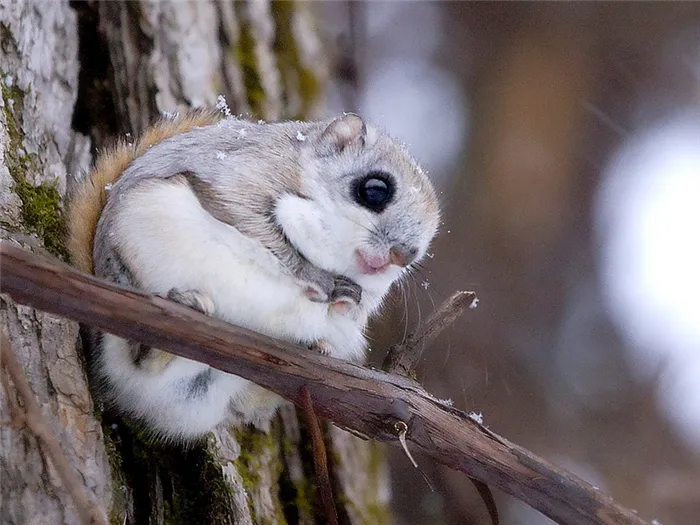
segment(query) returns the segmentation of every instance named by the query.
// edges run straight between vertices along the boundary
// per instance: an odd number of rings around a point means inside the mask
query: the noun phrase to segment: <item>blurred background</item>
[[[378,349],[393,344],[455,290],[475,290],[481,300],[426,353],[417,375],[435,396],[452,399],[458,408],[482,413],[489,428],[580,475],[647,519],[670,525],[698,525],[700,512],[700,3],[661,3],[332,2],[315,5],[323,19],[334,63],[334,79],[327,94],[329,112],[356,110],[406,143],[428,170],[439,189],[445,222],[424,267],[395,292],[384,317],[373,329],[373,343]],[[424,459],[418,461],[435,489],[433,493],[399,450],[392,449],[393,505],[399,525],[488,523],[485,509],[467,478]],[[497,494],[503,524],[536,525],[553,522],[502,494]]]

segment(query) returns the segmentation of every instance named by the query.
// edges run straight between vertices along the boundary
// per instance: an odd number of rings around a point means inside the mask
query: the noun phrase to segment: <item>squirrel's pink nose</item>
[[[359,268],[362,273],[371,275],[382,272],[388,267],[391,261],[389,259],[386,254],[382,255],[373,254],[365,252],[364,250],[358,249],[356,252],[356,256]]]

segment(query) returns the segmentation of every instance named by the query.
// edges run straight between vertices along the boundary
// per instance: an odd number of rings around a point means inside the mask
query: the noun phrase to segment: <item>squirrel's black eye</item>
[[[391,177],[386,174],[378,172],[374,172],[357,181],[355,191],[355,200],[361,205],[375,212],[381,212],[387,205],[393,197],[394,189]]]

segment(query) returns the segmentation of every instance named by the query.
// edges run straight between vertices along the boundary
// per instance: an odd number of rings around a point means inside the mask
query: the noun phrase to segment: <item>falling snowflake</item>
[[[429,288],[430,284],[428,280],[424,280],[421,284],[421,285],[426,291]]]

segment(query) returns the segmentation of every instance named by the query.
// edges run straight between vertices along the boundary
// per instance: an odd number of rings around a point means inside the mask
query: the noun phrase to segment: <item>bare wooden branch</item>
[[[589,484],[486,429],[459,410],[440,402],[410,379],[369,369],[323,355],[224,323],[158,297],[122,289],[5,243],[0,243],[2,270],[0,291],[23,303],[94,326],[105,331],[208,364],[218,369],[244,377],[303,407],[302,387],[306,386],[313,397],[315,411],[322,417],[358,435],[398,445],[396,423],[402,421],[408,426],[408,439],[414,449],[442,463],[518,498],[559,523],[570,525],[640,525],[648,523]]]
[[[478,300],[475,293],[470,291],[458,291],[445,301],[416,331],[412,333],[401,342],[391,347],[388,352],[382,367],[385,371],[406,375],[412,371],[417,365],[425,348],[431,344],[443,330],[449,326],[469,308],[473,308]]]
[[[21,416],[25,425],[33,434],[55,468],[64,487],[70,495],[75,504],[82,522],[86,525],[107,525],[108,521],[105,512],[96,505],[89,497],[80,476],[69,463],[62,450],[57,437],[58,435],[44,416],[25,375],[22,367],[13,352],[9,340],[3,331],[0,331],[0,364],[12,381],[24,404],[24,412]],[[11,393],[6,387],[6,394],[10,400]],[[20,415],[14,409],[15,415]]]

